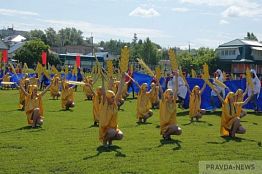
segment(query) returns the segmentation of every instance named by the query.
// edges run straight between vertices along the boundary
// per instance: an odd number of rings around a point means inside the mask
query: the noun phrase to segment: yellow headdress
[[[242,89],[238,89],[235,94],[236,95],[243,94],[243,90]]]
[[[37,89],[37,85],[29,85],[29,94],[31,95],[34,90]]]
[[[166,99],[170,97],[172,95],[173,97],[173,90],[171,89],[167,89],[164,93],[164,98]]]
[[[232,92],[229,92],[226,97],[226,99],[229,99],[234,97],[236,95]]]
[[[142,91],[146,90],[147,86],[147,83],[143,83],[141,86],[141,91]]]
[[[111,90],[107,90],[106,93],[106,97],[109,98],[115,97],[115,93]]]

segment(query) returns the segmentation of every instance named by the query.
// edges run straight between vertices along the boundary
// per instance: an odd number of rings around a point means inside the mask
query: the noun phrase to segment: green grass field
[[[98,127],[92,127],[93,122],[92,117],[92,101],[86,101],[82,92],[75,93],[75,97],[76,107],[69,111],[61,111],[60,100],[51,100],[48,92],[44,98],[45,119],[42,128],[35,129],[31,129],[27,127],[25,112],[17,110],[18,102],[18,90],[0,90],[0,173],[69,173],[148,173],[198,173],[198,162],[202,160],[262,160],[262,149],[261,145],[262,135],[262,116],[250,114],[242,119],[242,124],[247,130],[246,135],[240,135],[235,139],[225,139],[221,137],[219,133],[220,121],[220,112],[210,115],[205,115],[200,122],[196,122],[189,124],[188,112],[179,110],[177,120],[183,131],[182,136],[173,136],[173,141],[163,142],[159,132],[159,117],[158,110],[154,110],[154,114],[152,118],[148,120],[149,124],[141,125],[136,124],[136,100],[128,100],[119,112],[119,127],[124,133],[125,138],[121,141],[114,141],[114,146],[109,149],[102,148],[98,138]]]

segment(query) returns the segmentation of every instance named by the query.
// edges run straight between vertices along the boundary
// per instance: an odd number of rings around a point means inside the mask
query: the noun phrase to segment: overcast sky
[[[257,36],[259,40],[262,40],[262,0],[0,0],[0,27],[5,28],[13,25],[15,29],[20,30],[45,29],[48,27],[52,27],[56,30],[66,27],[74,27],[83,31],[85,37],[89,37],[92,33],[96,42],[113,39],[131,42],[135,32],[140,40],[148,37],[153,41],[159,44],[163,47],[179,47],[186,48],[190,42],[192,48],[205,47],[215,48],[220,44],[230,41],[237,38],[243,38],[248,31],[253,33]]]

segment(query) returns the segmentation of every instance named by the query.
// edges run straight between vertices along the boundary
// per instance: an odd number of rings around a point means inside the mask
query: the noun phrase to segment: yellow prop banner
[[[191,69],[191,74],[192,78],[196,78],[197,76],[196,71],[193,69]]]
[[[204,71],[203,78],[205,79],[209,79],[210,78],[208,65],[205,63],[203,66],[203,73]]]
[[[176,58],[176,56],[174,50],[170,48],[168,52],[169,57],[171,66],[173,71],[177,70],[178,68],[178,64]]]
[[[107,63],[107,71],[108,77],[112,77],[113,75],[113,64],[111,60],[108,60]]]
[[[24,73],[28,73],[29,70],[27,64],[25,62],[22,69],[23,74]]]
[[[161,78],[161,70],[159,66],[158,65],[155,69],[156,77],[158,80]]]
[[[121,58],[119,64],[120,62],[120,71],[122,72],[126,72],[128,70],[129,56],[129,50],[127,46],[125,46],[125,47],[121,49]]]
[[[154,74],[150,68],[146,65],[142,59],[139,59],[137,58],[138,63],[143,67],[146,72],[147,73],[151,76],[154,76]]]
[[[254,89],[254,85],[252,81],[251,73],[249,68],[247,68],[246,71],[246,78],[248,85],[249,86],[250,86],[253,91]]]

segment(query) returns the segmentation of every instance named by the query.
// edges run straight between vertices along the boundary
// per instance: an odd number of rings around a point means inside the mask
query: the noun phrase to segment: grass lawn
[[[196,122],[189,124],[188,112],[179,110],[177,120],[183,131],[182,136],[173,136],[173,140],[166,143],[162,141],[159,131],[159,117],[158,110],[154,110],[154,114],[152,118],[148,120],[149,124],[141,125],[136,124],[136,100],[127,100],[119,114],[119,127],[124,133],[124,139],[121,141],[114,141],[114,146],[107,150],[101,147],[98,138],[98,127],[92,127],[93,122],[92,117],[92,101],[84,101],[84,96],[82,92],[75,93],[75,99],[76,107],[69,111],[61,111],[61,104],[60,100],[51,100],[48,92],[44,98],[45,119],[42,128],[35,129],[31,129],[27,127],[26,117],[24,112],[17,110],[18,102],[18,90],[0,90],[0,173],[93,173],[191,173],[189,174],[198,173],[198,162],[202,160],[262,160],[262,149],[261,145],[262,135],[262,116],[250,114],[242,119],[242,124],[247,130],[246,135],[240,135],[235,139],[227,139],[221,138],[219,133],[220,123],[220,111],[211,115],[205,115],[200,122]]]

